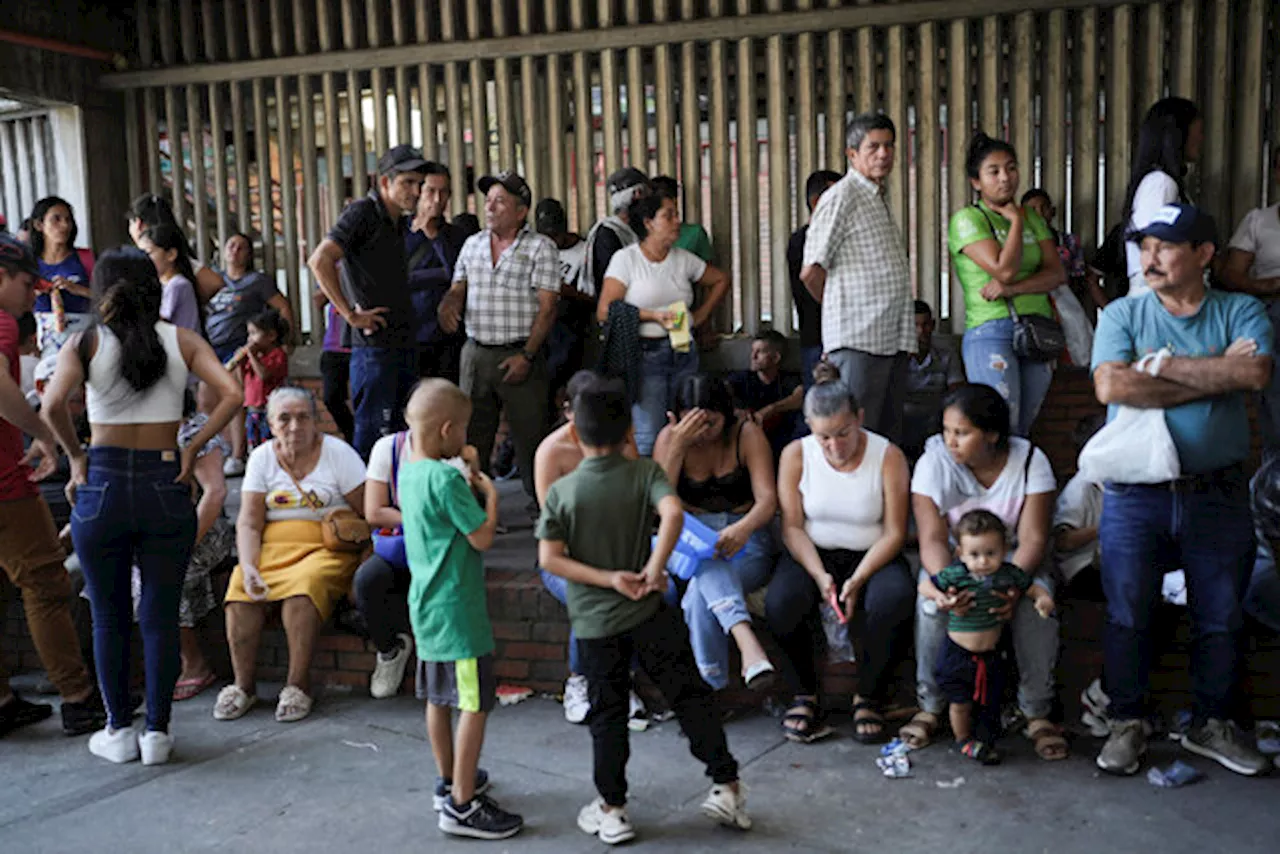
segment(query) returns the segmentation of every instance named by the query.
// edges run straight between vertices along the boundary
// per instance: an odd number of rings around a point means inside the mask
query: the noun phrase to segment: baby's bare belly
[[[989,652],[995,649],[999,642],[1004,626],[997,626],[990,629],[979,631],[959,631],[949,630],[948,635],[951,640],[962,648],[970,652],[981,653]]]

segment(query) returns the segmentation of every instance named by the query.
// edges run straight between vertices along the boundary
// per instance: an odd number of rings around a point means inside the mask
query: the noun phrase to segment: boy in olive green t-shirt
[[[472,479],[485,495],[485,510],[480,510],[463,473],[444,461],[463,452],[472,403],[462,391],[444,379],[428,379],[416,386],[405,410],[411,437],[398,479],[399,502],[411,579],[408,601],[418,658],[417,697],[427,701],[426,718],[427,730],[439,772],[434,799],[440,830],[452,835],[484,839],[504,839],[518,833],[524,825],[521,816],[504,811],[482,793],[488,788],[487,774],[478,768],[487,714],[496,704],[496,678],[493,659],[494,640],[487,612],[481,552],[491,548],[497,527],[498,495],[492,480],[478,471]],[[452,730],[452,707],[461,712],[456,742]]]
[[[665,567],[683,526],[683,507],[659,466],[650,459],[630,460],[621,454],[631,429],[630,407],[620,382],[608,381],[581,391],[572,402],[574,415],[571,432],[584,454],[576,470],[556,481],[548,491],[537,531],[540,566],[568,581],[567,603],[592,708],[587,719],[593,741],[594,780],[600,796],[579,812],[578,827],[609,844],[627,841],[636,835],[626,816],[629,697],[633,654],[667,699],[689,741],[691,752],[705,764],[714,784],[701,809],[705,815],[723,824],[747,830],[751,825],[738,775],[711,692],[699,675],[681,613],[661,601],[668,582]],[[650,552],[650,534],[655,510],[660,517],[657,544]]]

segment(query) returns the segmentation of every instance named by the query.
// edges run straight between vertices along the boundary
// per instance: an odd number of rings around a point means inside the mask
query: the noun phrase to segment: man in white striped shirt
[[[822,306],[822,340],[827,359],[839,369],[842,378],[864,409],[866,428],[900,444],[909,354],[916,348],[911,279],[906,247],[884,197],[884,180],[893,169],[896,132],[893,122],[881,113],[866,113],[852,120],[847,134],[848,173],[822,196],[812,216],[805,244],[801,280]]]

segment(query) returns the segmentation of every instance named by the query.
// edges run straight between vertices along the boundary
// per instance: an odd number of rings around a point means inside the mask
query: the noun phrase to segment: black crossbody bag
[[[1066,348],[1065,334],[1058,320],[1040,315],[1022,315],[1017,312],[1012,298],[1005,298],[1013,325],[1012,348],[1020,358],[1035,362],[1048,362],[1057,360]],[[980,211],[990,227],[993,239],[1000,243],[994,224],[987,212],[977,205],[973,206]]]

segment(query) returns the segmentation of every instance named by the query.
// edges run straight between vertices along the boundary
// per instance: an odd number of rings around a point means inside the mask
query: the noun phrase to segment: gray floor
[[[516,839],[495,845],[446,839],[436,830],[429,802],[434,771],[422,728],[422,705],[407,698],[375,702],[361,696],[322,696],[311,718],[295,725],[276,725],[266,704],[238,722],[212,721],[213,691],[175,707],[176,760],[160,768],[111,765],[88,754],[84,739],[64,739],[54,719],[0,740],[0,852],[362,851],[379,854],[483,849],[582,853],[604,848],[575,828],[576,811],[593,796],[588,732],[564,722],[558,704],[539,698],[494,713],[482,760],[495,779],[493,794],[507,807],[525,814],[528,828]],[[1247,781],[1198,758],[1189,758],[1209,779],[1180,791],[1155,790],[1143,779],[1101,778],[1091,763],[1093,745],[1079,742],[1073,759],[1053,766],[1035,760],[1025,740],[1010,738],[1004,766],[983,769],[937,745],[917,754],[911,779],[885,780],[874,766],[875,751],[844,737],[808,747],[783,742],[774,719],[758,716],[728,724],[731,746],[742,765],[757,828],[745,835],[710,825],[696,809],[707,785],[673,721],[632,737],[631,815],[640,835],[636,843],[651,850],[836,851],[863,849],[963,852],[1275,852],[1280,778]],[[1180,754],[1169,744],[1152,749],[1161,764]]]

